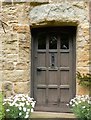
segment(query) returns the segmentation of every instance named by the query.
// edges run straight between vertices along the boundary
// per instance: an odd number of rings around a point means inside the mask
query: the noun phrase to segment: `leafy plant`
[[[70,106],[72,111],[79,119],[80,120],[91,120],[91,96],[90,98],[87,94],[86,96],[82,95],[83,96],[77,96],[74,98],[70,100],[69,105]]]
[[[84,74],[79,73],[81,72],[77,72],[77,77],[79,81],[79,84],[86,87],[91,87],[91,74],[90,73]]]
[[[4,117],[4,109],[2,103],[3,105],[3,96],[1,91],[0,93],[0,120]]]
[[[33,98],[31,98],[27,95],[23,94],[17,94],[17,95],[9,97],[6,99],[4,99],[3,106],[4,104],[5,114],[5,118],[20,118],[18,119],[23,118],[24,119],[25,118],[29,118],[30,117],[30,113],[33,112],[34,106],[35,106],[35,102]]]

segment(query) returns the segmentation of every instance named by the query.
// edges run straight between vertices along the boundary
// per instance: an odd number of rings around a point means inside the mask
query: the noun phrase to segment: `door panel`
[[[70,81],[69,80],[69,71],[67,70],[63,70],[65,71],[61,71],[60,74],[60,85],[69,85]]]
[[[36,92],[37,98],[37,104],[45,104],[46,96],[46,89],[37,89],[37,94]]]
[[[70,60],[69,62],[70,53],[68,52],[61,52],[60,55],[60,67],[69,67],[69,64]]]
[[[49,70],[49,77],[48,84],[50,85],[55,84],[53,85],[57,85],[58,81],[58,77],[57,72],[56,70]]]
[[[58,103],[57,99],[58,95],[57,94],[57,89],[56,88],[54,89],[55,88],[50,88],[48,94],[48,103],[51,105],[57,105],[57,101]]]
[[[70,95],[69,88],[64,88],[60,90],[60,101],[64,103],[68,102],[70,98]]]
[[[38,71],[37,72],[37,78],[38,76],[37,80],[38,84],[44,84],[42,85],[46,84],[46,71],[41,70],[43,71],[42,72]]]
[[[73,37],[74,33],[75,32],[70,31],[69,28],[69,27],[65,28],[57,28],[49,29],[51,28],[44,29],[34,30],[32,35],[33,37],[33,71],[33,87],[34,85],[33,92],[33,96],[37,102],[36,101],[36,105],[35,110],[44,111],[66,112],[69,112],[69,109],[66,104],[67,104],[72,97],[74,97],[75,93],[75,77],[73,76],[73,72],[75,72],[75,64],[73,61],[74,58],[75,60],[75,51],[74,53],[75,46],[73,49],[74,43]],[[74,87],[74,91],[73,89]]]
[[[42,53],[38,52],[38,59],[37,57],[38,64],[37,64],[40,68],[40,66],[45,67],[46,65],[46,53]]]

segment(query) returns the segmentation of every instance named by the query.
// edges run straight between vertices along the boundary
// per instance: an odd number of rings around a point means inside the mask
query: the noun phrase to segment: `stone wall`
[[[29,4],[25,3],[23,4],[22,2],[21,4],[19,3],[14,4],[14,5],[6,3],[3,3],[1,15],[2,19],[8,26],[4,25],[6,33],[4,33],[3,28],[1,28],[0,37],[1,35],[2,48],[1,59],[2,69],[2,73],[3,89],[5,93],[9,96],[12,94],[19,93],[29,93],[30,91],[30,70],[31,66],[29,65],[31,64],[30,57],[31,59],[30,54],[31,49],[30,46],[31,39],[30,36],[30,27],[28,23],[29,19],[29,17],[28,16],[30,7]]]
[[[5,22],[6,24],[3,23],[5,29],[5,33],[4,31],[1,22],[0,29],[0,80],[3,84],[3,90],[6,96],[9,96],[13,94],[20,93],[29,93],[30,95],[31,71],[31,27],[48,26],[53,26],[51,25],[57,26],[68,25],[72,25],[77,26],[76,45],[76,71],[79,71],[83,73],[89,72],[89,3],[84,0],[79,1],[65,0],[66,1],[60,0],[31,0],[31,2],[17,2],[13,3],[5,2],[1,3],[1,7],[0,16],[1,20]],[[77,84],[77,94],[80,94],[84,92],[81,90]],[[86,95],[88,92],[87,90]]]

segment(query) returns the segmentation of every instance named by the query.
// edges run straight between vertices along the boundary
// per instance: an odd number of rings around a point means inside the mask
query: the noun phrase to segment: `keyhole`
[[[54,67],[55,65],[55,57],[53,53],[51,56],[51,66]]]

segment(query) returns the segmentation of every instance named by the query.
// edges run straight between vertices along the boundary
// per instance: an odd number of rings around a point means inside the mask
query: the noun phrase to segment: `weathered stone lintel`
[[[78,26],[79,25],[79,21],[73,20],[75,21],[71,20],[67,21],[69,20],[62,21],[64,20],[57,21],[53,20],[52,21],[48,21],[36,22],[38,23],[34,22],[36,23],[32,22],[30,23],[30,27],[33,28],[41,27],[48,26]]]
[[[13,0],[13,3],[12,0],[3,0],[3,4],[8,4],[6,3],[11,4],[24,3],[30,3],[30,5],[34,6],[44,4],[48,4],[50,0]]]

